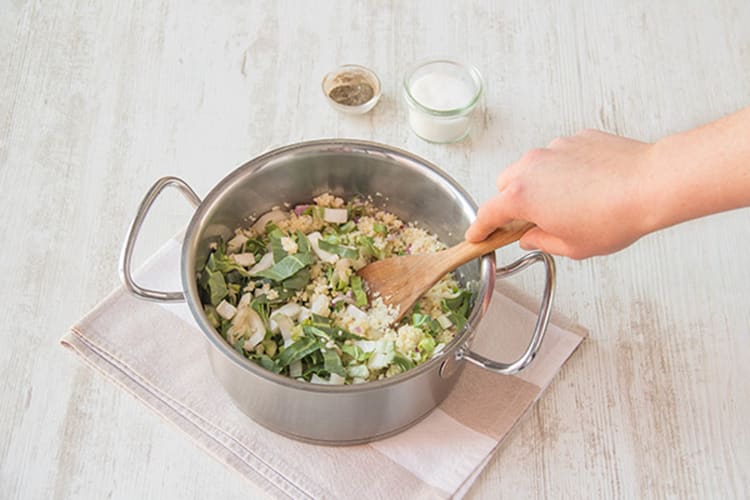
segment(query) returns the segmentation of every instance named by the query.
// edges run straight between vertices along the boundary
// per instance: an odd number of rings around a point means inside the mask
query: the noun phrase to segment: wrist
[[[665,188],[659,166],[663,161],[667,145],[661,140],[655,143],[645,144],[642,150],[636,157],[632,168],[630,202],[632,208],[633,224],[638,237],[644,236],[668,225],[664,207],[659,204],[664,200]]]

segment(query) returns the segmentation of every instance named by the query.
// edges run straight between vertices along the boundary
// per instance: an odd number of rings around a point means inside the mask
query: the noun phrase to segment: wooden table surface
[[[598,128],[650,141],[718,117],[750,103],[750,3],[746,1],[428,2],[217,2],[210,6],[191,2],[31,2],[3,0],[0,7],[0,211],[4,245],[0,267],[0,312],[3,320],[0,371],[0,498],[245,498],[259,495],[259,489],[227,470],[127,394],[87,368],[57,344],[62,333],[118,283],[116,264],[125,229],[142,195],[156,178],[170,173],[188,180],[200,195],[239,164],[275,146],[320,137],[365,138],[405,148],[442,166],[480,202],[493,194],[496,173],[527,150],[583,128]],[[745,423],[750,414],[750,265],[750,210],[745,209],[688,223],[648,236],[620,254],[578,262],[559,258],[557,309],[590,329],[591,335],[486,468],[469,494],[470,498],[573,497],[741,497],[750,495],[750,434]],[[457,146],[426,144],[409,132],[399,81],[413,62],[442,55],[472,62],[481,70],[488,85],[474,136]],[[323,99],[319,85],[324,74],[335,65],[352,62],[374,67],[384,83],[384,98],[371,114],[354,118],[335,113]],[[147,223],[137,256],[141,260],[186,223],[192,211],[177,194],[162,199]],[[527,276],[516,281],[532,293],[539,282]],[[521,252],[513,247],[499,254],[506,261]]]

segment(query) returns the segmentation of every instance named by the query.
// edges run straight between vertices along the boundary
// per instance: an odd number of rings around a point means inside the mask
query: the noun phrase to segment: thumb
[[[519,242],[520,246],[525,250],[539,249],[547,253],[564,256],[568,256],[570,253],[569,245],[559,238],[555,236],[545,232],[540,227],[534,227],[523,235]]]
[[[507,201],[500,192],[495,196],[481,205],[478,211],[477,217],[465,233],[465,240],[472,242],[477,242],[484,239],[497,228],[513,220],[514,219],[509,212],[507,205]]]

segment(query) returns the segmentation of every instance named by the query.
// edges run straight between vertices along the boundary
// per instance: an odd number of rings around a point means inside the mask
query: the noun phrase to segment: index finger
[[[515,218],[511,212],[506,199],[501,192],[485,202],[480,206],[476,220],[471,225],[465,233],[465,240],[472,242],[477,242],[484,239],[497,228],[511,221]]]

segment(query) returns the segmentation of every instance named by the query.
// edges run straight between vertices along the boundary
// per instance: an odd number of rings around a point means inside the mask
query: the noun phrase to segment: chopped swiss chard
[[[321,349],[322,345],[317,339],[308,337],[303,337],[287,347],[278,355],[277,362],[277,369],[280,370],[287,367],[291,363],[300,360],[309,355]]]
[[[257,276],[268,278],[276,282],[280,282],[292,276],[304,267],[309,266],[312,262],[312,257],[308,254],[296,254],[294,255],[288,255],[272,266],[268,269],[257,274]]]
[[[355,248],[349,247],[342,245],[331,243],[325,239],[320,239],[318,242],[320,249],[327,252],[341,256],[342,258],[346,258],[355,260],[359,258],[359,250]]]
[[[367,295],[364,289],[362,280],[360,276],[354,275],[350,278],[350,282],[355,299],[355,305],[359,307],[364,307],[368,305]]]
[[[334,373],[343,377],[347,375],[340,358],[337,352],[333,349],[326,349],[324,353],[324,369],[330,373]]]

